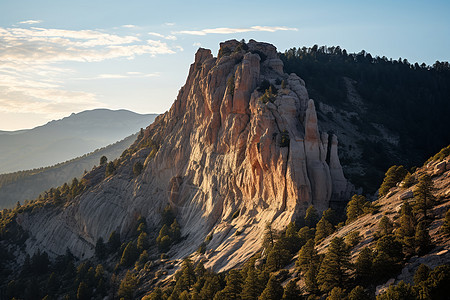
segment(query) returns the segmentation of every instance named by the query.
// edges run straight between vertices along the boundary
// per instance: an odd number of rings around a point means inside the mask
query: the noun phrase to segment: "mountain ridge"
[[[125,110],[117,110],[99,109],[82,112],[57,120],[51,121],[44,125],[31,129],[5,133],[0,133],[0,173],[8,173],[20,170],[27,170],[56,164],[93,151],[122,139],[149,125],[157,115],[143,115]]]

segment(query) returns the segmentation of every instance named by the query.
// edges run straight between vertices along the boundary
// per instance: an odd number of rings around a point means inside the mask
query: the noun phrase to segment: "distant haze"
[[[14,131],[8,132],[0,131],[0,174],[5,173],[48,166],[80,156],[120,140],[145,128],[155,120],[156,114],[139,114],[125,110],[96,109],[73,114],[60,120],[52,121],[42,126],[27,130]]]

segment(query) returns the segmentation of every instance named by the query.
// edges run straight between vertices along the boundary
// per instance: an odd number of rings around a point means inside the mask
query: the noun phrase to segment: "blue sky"
[[[141,113],[161,113],[169,109],[185,79],[198,47],[210,48],[216,55],[220,41],[231,39],[253,39],[272,43],[281,51],[294,47],[318,45],[339,46],[351,52],[358,52],[363,49],[375,55],[407,59],[412,62],[432,64],[437,60],[450,61],[450,34],[449,1],[226,1],[69,1],[41,1],[1,0],[0,5],[0,130],[12,130],[34,127],[79,111],[96,108],[127,109]]]

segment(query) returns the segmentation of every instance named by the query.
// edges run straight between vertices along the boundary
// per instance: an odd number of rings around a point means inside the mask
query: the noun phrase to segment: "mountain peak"
[[[185,241],[172,248],[170,256],[180,258],[195,252],[207,235],[212,236],[205,258],[205,265],[218,270],[225,270],[240,264],[259,249],[263,230],[267,222],[271,222],[274,229],[281,229],[313,205],[320,211],[327,209],[331,201],[338,201],[347,197],[352,188],[343,175],[337,152],[337,137],[319,131],[314,101],[309,99],[305,84],[297,75],[283,73],[283,65],[273,45],[252,41],[248,43],[231,40],[221,44],[218,57],[213,57],[210,50],[198,49],[187,79],[171,109],[157,119],[117,162],[114,175],[98,181],[61,212],[64,217],[51,217],[34,222],[25,222],[33,236],[46,235],[45,239],[35,239],[30,248],[38,247],[47,249],[51,253],[63,253],[69,244],[75,256],[92,256],[96,239],[102,237],[105,241],[113,230],[117,230],[123,238],[130,234],[138,215],[145,217],[148,225],[158,228],[163,208],[169,204],[176,213]],[[144,166],[142,174],[133,179],[132,166],[139,162]],[[95,174],[88,174],[86,178],[99,178],[103,169],[97,169]],[[63,222],[77,224],[69,226],[54,224]]]

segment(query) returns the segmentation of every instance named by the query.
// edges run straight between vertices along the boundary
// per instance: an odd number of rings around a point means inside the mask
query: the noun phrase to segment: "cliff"
[[[319,131],[314,101],[310,99],[303,80],[296,75],[283,73],[283,64],[277,56],[276,48],[272,45],[251,40],[246,45],[233,40],[221,43],[218,57],[213,57],[210,50],[199,49],[190,68],[188,77],[171,109],[157,119],[117,162],[115,174],[104,179],[104,168],[100,167],[85,175],[84,181],[89,183],[89,188],[62,208],[44,208],[20,215],[17,221],[31,235],[27,242],[27,251],[32,254],[37,248],[48,251],[52,255],[63,254],[68,246],[74,255],[85,258],[92,256],[96,240],[100,237],[106,240],[113,230],[118,230],[123,238],[129,235],[139,215],[145,217],[150,227],[159,228],[162,209],[169,203],[175,211],[181,226],[184,239],[168,253],[172,258],[181,258],[195,251],[206,236],[211,235],[212,239],[207,247],[205,265],[217,271],[231,268],[243,262],[259,249],[265,222],[272,222],[273,229],[282,229],[312,204],[320,211],[327,209],[331,200],[347,199],[352,187],[344,177],[337,153],[337,137]],[[144,171],[138,176],[133,176],[132,167],[138,161],[144,164]]]

